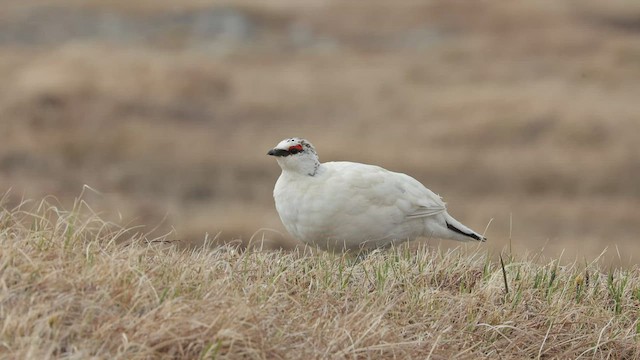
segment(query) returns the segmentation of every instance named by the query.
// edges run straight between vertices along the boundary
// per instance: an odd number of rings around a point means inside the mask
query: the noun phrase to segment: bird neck
[[[320,172],[322,165],[319,160],[315,154],[305,154],[300,156],[291,156],[278,158],[278,162],[283,171],[283,172],[292,174],[310,176],[314,176]]]

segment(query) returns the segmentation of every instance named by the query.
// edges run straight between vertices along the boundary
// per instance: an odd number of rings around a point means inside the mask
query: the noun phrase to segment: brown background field
[[[3,4],[0,20],[0,191],[10,190],[8,203],[52,195],[67,207],[86,185],[100,192],[87,191],[84,198],[107,218],[163,232],[187,245],[201,243],[207,233],[221,241],[264,239],[265,246],[289,248],[295,244],[281,226],[270,195],[280,168],[265,152],[285,136],[304,136],[314,143],[323,161],[347,160],[371,163],[412,175],[445,198],[454,217],[482,232],[491,218],[487,246],[499,250],[509,243],[510,231],[514,251],[541,251],[555,257],[592,259],[608,246],[607,260],[633,264],[640,258],[640,149],[640,5],[633,1],[534,1],[527,2],[459,1],[322,1],[181,1],[179,6],[173,1],[30,1]]]

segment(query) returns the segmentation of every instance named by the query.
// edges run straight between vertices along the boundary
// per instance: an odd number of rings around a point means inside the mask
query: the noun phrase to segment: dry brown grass
[[[185,1],[179,8],[172,1],[57,1],[28,0],[10,4],[0,17],[0,190],[12,189],[11,202],[18,205],[21,197],[38,198],[52,194],[68,207],[85,183],[100,191],[89,200],[111,220],[117,212],[134,223],[161,227],[160,233],[175,229],[177,239],[199,246],[205,233],[218,234],[221,241],[248,240],[260,227],[284,232],[273,206],[271,193],[279,168],[264,152],[287,136],[306,136],[317,146],[322,160],[348,160],[372,163],[410,174],[444,197],[453,215],[474,228],[482,230],[492,217],[488,245],[500,250],[511,238],[517,250],[543,251],[554,259],[565,248],[568,261],[598,256],[604,247],[620,249],[608,261],[635,264],[639,256],[640,154],[637,150],[640,47],[638,32],[639,7],[632,1],[543,1],[507,4],[498,0],[469,4],[447,1],[370,1],[364,6],[338,1],[300,3],[288,0],[264,3],[253,1]],[[222,6],[243,15],[256,28],[251,40],[228,43],[215,37],[191,39],[185,17],[216,11]],[[68,39],[59,35],[66,27],[80,27],[104,20],[104,15],[138,27],[112,29],[107,35],[69,31]],[[286,235],[266,231],[269,248],[290,248],[295,242]],[[148,27],[153,35],[143,41],[135,38]],[[28,40],[5,40],[12,34]]]
[[[25,202],[17,208],[0,210],[0,358],[134,359],[231,358],[273,359],[278,358],[428,358],[432,359],[523,358],[638,358],[639,354],[640,269],[605,269],[597,262],[559,265],[559,260],[503,253],[509,290],[506,294],[501,265],[489,259],[483,248],[470,248],[467,252],[405,247],[374,253],[360,261],[345,255],[274,251],[243,251],[233,246],[180,250],[174,246],[98,218],[84,201],[76,201],[74,209],[66,211],[51,201]]]

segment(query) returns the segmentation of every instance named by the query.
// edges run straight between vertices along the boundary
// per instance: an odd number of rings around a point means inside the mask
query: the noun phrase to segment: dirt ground
[[[525,2],[383,1],[353,2],[331,1],[184,1],[177,5],[171,1],[27,1],[9,3],[0,15],[0,167],[0,192],[8,192],[4,205],[51,195],[67,207],[88,185],[84,198],[102,216],[160,235],[168,232],[185,245],[202,243],[206,233],[222,242],[251,240],[261,246],[290,248],[296,244],[281,226],[270,195],[280,169],[265,152],[284,137],[302,136],[314,143],[323,161],[346,160],[371,163],[411,175],[445,198],[454,217],[482,233],[489,222],[487,247],[498,252],[511,242],[514,252],[539,252],[571,261],[577,258],[593,259],[607,247],[606,260],[631,265],[640,258],[640,152],[637,145],[640,128],[640,5],[632,1],[547,1]]]

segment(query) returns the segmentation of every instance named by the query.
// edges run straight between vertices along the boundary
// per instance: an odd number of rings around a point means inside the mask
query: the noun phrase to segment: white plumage
[[[466,241],[486,241],[484,237],[457,221],[447,213],[445,204],[439,196],[408,175],[389,171],[377,166],[348,162],[333,162],[321,163],[313,146],[303,138],[290,138],[282,141],[267,153],[275,157],[283,170],[274,188],[275,205],[283,224],[292,236],[308,244],[332,251],[360,251],[389,246],[395,243],[409,241],[421,236]]]

